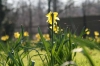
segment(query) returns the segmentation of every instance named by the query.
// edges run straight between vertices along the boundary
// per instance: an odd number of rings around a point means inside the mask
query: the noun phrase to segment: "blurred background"
[[[100,33],[100,19],[99,21],[100,17],[100,0],[0,0],[0,36],[8,34],[7,35],[13,36],[13,33],[17,31],[20,31],[21,29],[20,25],[21,26],[22,25],[24,26],[24,30],[29,32],[29,33],[32,39],[37,32],[38,34],[38,26],[40,27],[43,33],[48,33],[48,23],[47,25],[46,20],[47,18],[45,16],[48,12],[53,11],[57,11],[59,14],[60,21],[58,21],[58,23],[61,27],[62,28],[67,28],[67,27],[71,28],[72,32],[76,32],[76,34],[79,34],[84,26],[84,28],[89,28],[91,32],[90,36],[91,35],[92,36],[94,31],[99,31]]]

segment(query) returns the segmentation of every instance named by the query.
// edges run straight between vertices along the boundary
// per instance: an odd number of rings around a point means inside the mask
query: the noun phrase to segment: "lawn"
[[[99,51],[95,49],[91,49],[87,48],[87,50],[91,58],[92,58],[95,65],[95,66],[99,66],[100,64],[100,52]],[[90,66],[90,65],[87,59],[83,54],[79,52],[80,53],[77,53],[74,59],[74,60],[78,66]],[[35,61],[35,66],[43,66],[42,63],[42,62],[39,56],[35,56],[31,59]],[[36,55],[38,53],[35,51],[33,51],[29,54],[32,55]],[[42,54],[45,54],[45,51],[38,51]],[[26,63],[25,66],[26,66],[27,62],[27,59],[24,59],[25,63]]]
[[[100,52],[99,51],[94,49],[95,50],[88,49],[88,52],[93,61],[95,65],[95,66],[99,66],[100,64]],[[88,60],[87,62],[87,58],[81,53],[77,53],[77,54],[74,60],[75,60],[78,66],[90,66]]]

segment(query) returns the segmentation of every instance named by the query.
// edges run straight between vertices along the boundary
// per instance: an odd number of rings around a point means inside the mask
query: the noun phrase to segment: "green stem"
[[[51,35],[52,39],[52,47],[53,49],[53,31],[54,19],[54,14],[53,13],[51,14],[52,18],[52,37]],[[50,66],[55,66],[53,65],[54,63],[54,59],[52,54],[52,50],[51,51],[51,63],[52,65]]]

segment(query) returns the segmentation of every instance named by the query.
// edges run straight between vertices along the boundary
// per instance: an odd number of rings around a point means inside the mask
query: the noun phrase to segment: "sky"
[[[80,5],[84,0],[74,0],[75,4],[76,5]],[[10,3],[13,3],[13,0],[7,0],[9,4]],[[60,0],[64,3],[68,0]],[[35,3],[37,0],[34,0]],[[18,1],[20,0],[16,0],[16,2]]]
[[[12,6],[16,8],[16,4],[19,3],[17,2],[22,0],[8,0],[6,1],[9,3],[14,5]],[[76,6],[80,6],[81,5],[83,1],[86,1],[84,0],[74,0],[74,5]],[[39,0],[31,0],[33,4],[32,5],[36,6],[38,1]],[[64,5],[65,5],[68,0],[60,0],[65,4],[61,4]],[[41,1],[46,2],[47,5],[47,1],[49,0],[41,0]],[[24,0],[22,1],[27,1],[25,2],[29,3],[28,0]],[[89,0],[92,1],[98,1],[96,0]]]

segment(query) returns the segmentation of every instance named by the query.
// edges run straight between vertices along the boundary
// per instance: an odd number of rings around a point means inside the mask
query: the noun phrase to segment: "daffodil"
[[[60,32],[59,31],[59,27],[56,25],[53,26],[53,31],[56,33]],[[50,26],[50,29],[52,29],[52,26]]]
[[[90,33],[89,29],[87,28],[86,27],[85,31],[88,36]]]
[[[38,32],[35,36],[35,42],[41,41],[39,40],[41,39],[40,36]]]
[[[94,34],[95,36],[99,36],[99,32],[98,31],[94,31]]]
[[[20,35],[19,32],[15,32],[14,35],[15,38],[19,38]]]
[[[35,36],[35,37],[40,39],[40,36],[38,32]]]
[[[86,27],[85,31],[89,31],[88,27],[87,29]]]
[[[54,21],[53,19],[54,22],[53,23],[57,24],[56,20],[59,20],[58,16],[57,18],[58,14],[57,12],[50,12],[45,16],[48,17],[47,22],[52,25],[52,13],[54,15],[53,17]]]
[[[7,35],[3,36],[1,38],[2,41],[5,41],[9,39],[9,36]]]
[[[9,36],[7,35],[5,35],[6,39],[9,39]]]
[[[29,36],[29,33],[26,31],[25,30],[24,35],[25,37]]]
[[[99,38],[97,37],[99,36],[95,35],[95,39]]]
[[[100,38],[97,38],[96,41],[98,43],[100,43]]]
[[[43,34],[43,36],[47,41],[51,39],[50,38],[49,34]]]
[[[89,35],[90,33],[90,31],[87,31],[86,34]]]

